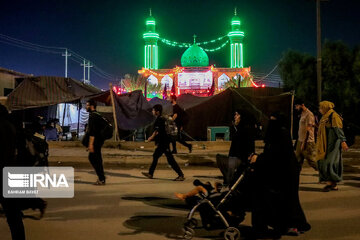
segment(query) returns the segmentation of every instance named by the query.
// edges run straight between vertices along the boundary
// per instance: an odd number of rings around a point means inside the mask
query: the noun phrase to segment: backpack
[[[355,142],[355,132],[353,128],[345,121],[343,121],[343,131],[346,138],[346,143],[348,146],[348,147],[352,146]],[[331,113],[329,117],[329,121],[332,127],[332,117],[333,113]]]
[[[173,119],[166,118],[165,121],[165,130],[168,136],[172,137],[176,137],[178,133],[178,129],[176,125],[175,121],[171,120]]]
[[[103,125],[101,131],[100,129],[100,134],[103,140],[111,139],[113,136],[113,127],[111,123],[104,117],[99,113],[97,112],[93,112],[96,113],[103,121]]]

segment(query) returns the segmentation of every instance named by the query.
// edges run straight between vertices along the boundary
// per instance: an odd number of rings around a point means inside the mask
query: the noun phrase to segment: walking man
[[[93,185],[105,185],[105,178],[101,150],[104,140],[101,134],[101,131],[104,127],[104,122],[100,114],[96,110],[96,102],[91,99],[86,102],[86,109],[89,113],[89,117],[86,135],[88,139],[87,149],[89,152],[89,160],[96,172],[98,179]]]
[[[178,131],[178,134],[176,139],[172,139],[172,144],[173,148],[172,153],[175,154],[177,153],[176,142],[177,141],[183,145],[188,148],[190,153],[192,152],[192,144],[189,144],[184,141],[182,137],[182,132],[185,122],[184,116],[185,118],[185,113],[183,109],[178,105],[176,101],[177,99],[176,95],[171,95],[170,99],[173,106],[173,114],[172,119],[175,123],[177,127]]]
[[[303,101],[299,100],[295,103],[295,109],[302,113],[299,122],[298,139],[296,147],[296,151],[295,154],[299,164],[300,172],[305,158],[307,160],[309,165],[315,170],[317,171],[317,164],[315,158],[315,139],[314,135],[315,121],[314,115],[305,105]]]
[[[152,135],[148,139],[148,141],[155,140],[156,148],[153,155],[153,161],[150,167],[149,172],[142,172],[143,175],[151,179],[153,178],[153,175],[159,159],[165,153],[167,160],[169,164],[179,176],[173,180],[176,181],[185,181],[184,175],[182,171],[177,163],[174,158],[170,150],[169,144],[170,144],[169,136],[167,135],[165,127],[165,120],[162,116],[162,107],[159,103],[153,107],[152,112],[156,119],[154,125],[154,131]]]

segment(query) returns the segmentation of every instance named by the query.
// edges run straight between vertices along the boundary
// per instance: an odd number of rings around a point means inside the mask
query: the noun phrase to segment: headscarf
[[[321,109],[323,109],[325,113],[322,117],[319,123],[319,125],[317,137],[317,142],[316,146],[317,152],[316,160],[320,160],[325,158],[326,155],[327,145],[326,126],[329,122],[329,118],[332,113],[331,127],[335,127],[339,128],[343,128],[342,119],[339,114],[338,114],[332,109],[335,107],[334,103],[327,101],[321,101],[319,105]]]
[[[280,132],[283,127],[285,127],[285,123],[286,121],[284,116],[280,113],[277,113],[277,112],[270,115],[276,118],[273,120],[269,120],[267,130],[265,136],[265,140],[264,138],[265,143],[271,143],[278,142],[281,137],[281,136]]]

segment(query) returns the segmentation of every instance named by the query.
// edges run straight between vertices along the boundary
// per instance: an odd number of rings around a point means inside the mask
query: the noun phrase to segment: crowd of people
[[[252,226],[257,235],[267,234],[270,226],[279,237],[283,234],[297,234],[307,231],[311,228],[307,221],[299,200],[299,180],[304,160],[315,170],[319,172],[319,183],[325,183],[322,192],[338,190],[337,184],[342,180],[343,165],[342,160],[342,151],[346,151],[348,148],[343,130],[342,117],[334,111],[334,104],[325,100],[319,104],[319,112],[323,115],[318,123],[313,113],[308,109],[303,101],[296,101],[295,106],[300,114],[298,137],[294,147],[284,116],[278,113],[271,114],[264,139],[264,151],[260,154],[255,153],[255,139],[253,127],[248,114],[239,110],[235,110],[233,123],[231,127],[231,144],[225,167],[220,168],[224,176],[224,182],[220,184],[198,184],[194,189],[187,193],[176,193],[175,196],[183,200],[198,194],[210,195],[213,191],[218,192],[223,188],[230,187],[241,173],[250,165],[253,170],[249,181],[248,196],[251,204],[249,208],[252,214]],[[184,126],[186,122],[186,113],[176,102],[176,96],[172,96],[173,114],[169,119],[176,123],[177,133],[175,138],[170,138],[167,127],[167,119],[162,116],[162,105],[156,104],[152,109],[152,113],[155,117],[154,131],[147,141],[154,141],[156,146],[152,162],[148,171],[141,173],[146,177],[152,179],[159,159],[164,153],[169,164],[177,174],[175,181],[185,181],[185,176],[173,154],[177,154],[176,141],[187,147],[191,154],[193,146],[185,142],[182,135]],[[25,143],[26,135],[24,131],[12,121],[5,107],[0,104],[0,151],[4,156],[0,167],[24,165]],[[90,99],[85,106],[90,115],[83,143],[89,153],[89,160],[97,175],[97,180],[94,184],[104,186],[106,182],[101,151],[105,140],[102,134],[103,124],[102,117],[96,110],[96,102]],[[28,208],[40,209],[42,217],[48,204],[42,199],[21,202],[15,199],[7,199],[1,196],[1,202],[10,227],[13,239],[25,239],[24,229],[22,221],[22,210]],[[35,135],[44,129],[34,125],[34,131],[29,135]],[[172,142],[173,149],[169,150]]]
[[[253,170],[247,182],[246,194],[251,206],[244,207],[252,212],[252,226],[256,236],[260,238],[270,235],[277,238],[284,234],[295,235],[308,231],[311,227],[307,221],[299,200],[299,180],[304,160],[315,170],[319,172],[319,183],[326,183],[321,191],[326,192],[338,190],[337,183],[342,180],[343,165],[342,160],[342,150],[347,152],[348,148],[343,130],[342,117],[334,111],[334,104],[328,101],[322,101],[319,106],[319,112],[323,115],[317,124],[314,114],[305,106],[304,101],[298,100],[295,104],[295,108],[300,115],[298,137],[294,147],[289,128],[287,129],[286,119],[282,114],[276,113],[271,114],[264,138],[264,151],[260,154],[255,153],[255,142],[254,133],[245,116],[240,110],[235,111],[231,134],[232,141],[226,164],[218,164],[224,178],[224,186],[233,184],[241,172],[249,165]],[[199,194],[207,197],[213,191],[219,191],[215,183],[213,187],[209,182],[205,184],[198,184],[194,182],[195,188],[186,193],[175,193],[176,197],[182,200],[187,200]],[[243,204],[238,201],[232,204]]]

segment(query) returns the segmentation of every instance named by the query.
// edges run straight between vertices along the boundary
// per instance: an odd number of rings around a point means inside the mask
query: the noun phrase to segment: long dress
[[[338,182],[342,181],[343,167],[343,162],[341,150],[341,142],[346,141],[344,133],[342,129],[337,127],[331,127],[330,122],[326,126],[326,130],[327,148],[325,158],[318,161],[319,175],[319,181],[329,181]]]
[[[254,177],[253,194],[252,224],[255,230],[261,231],[270,226],[280,233],[286,232],[288,228],[296,228],[300,231],[308,231],[311,227],[307,222],[305,215],[300,204],[298,192],[299,186],[299,167],[293,150],[291,138],[289,132],[284,127],[276,126],[265,141],[265,147],[264,152],[258,158],[255,165]]]

